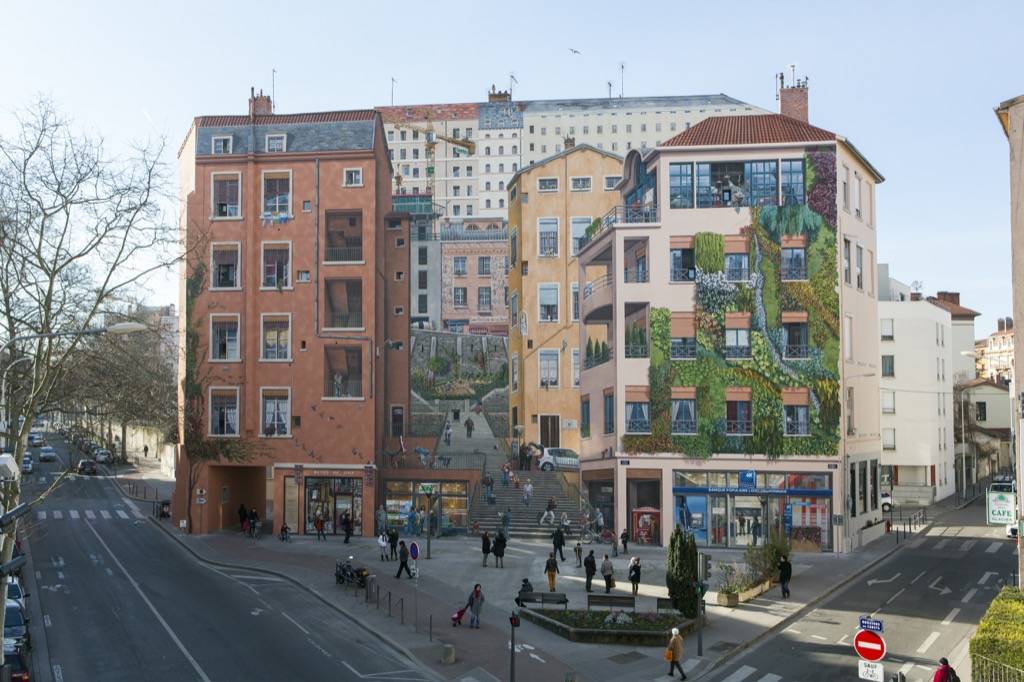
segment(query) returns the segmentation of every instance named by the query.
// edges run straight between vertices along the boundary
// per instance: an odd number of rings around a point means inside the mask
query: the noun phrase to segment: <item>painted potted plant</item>
[[[743,587],[738,569],[735,563],[731,563],[719,562],[719,569],[720,573],[717,590],[717,602],[719,606],[736,607],[739,603],[739,593]]]

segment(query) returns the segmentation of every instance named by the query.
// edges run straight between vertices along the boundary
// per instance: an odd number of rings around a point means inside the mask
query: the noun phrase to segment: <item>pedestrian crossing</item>
[[[994,540],[987,538],[966,539],[935,536],[921,536],[909,542],[910,548],[941,552],[945,554],[956,553],[981,553],[992,555],[1008,551],[1012,553],[1014,549],[1014,541],[1000,539]]]
[[[98,518],[102,520],[122,520],[145,519],[146,515],[134,508],[127,510],[117,509],[112,512],[105,509],[95,510],[89,509],[81,510],[73,509],[69,510],[47,509],[40,509],[36,511],[36,520],[41,521],[53,520],[57,521],[68,520],[72,521],[83,520],[94,521]]]
[[[747,665],[742,665],[724,676],[715,678],[715,682],[788,682],[797,678],[784,678],[782,675],[760,671],[755,667]],[[930,668],[911,662],[907,662],[899,670],[909,682],[925,682],[930,679]]]

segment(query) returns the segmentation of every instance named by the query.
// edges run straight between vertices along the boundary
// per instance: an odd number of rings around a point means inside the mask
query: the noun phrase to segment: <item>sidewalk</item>
[[[106,467],[109,473],[110,479],[119,486],[124,494],[136,500],[154,503],[171,498],[175,484],[174,477],[167,474],[158,460],[154,457],[145,458],[140,455],[136,457],[129,457],[129,463]]]
[[[320,543],[301,535],[288,545],[268,537],[254,544],[233,531],[204,536],[185,536],[165,522],[161,527],[205,559],[248,569],[264,569],[288,577],[421,660],[446,680],[478,681],[509,679],[509,616],[521,578],[528,577],[536,588],[546,583],[542,570],[550,545],[541,542],[513,539],[506,551],[504,570],[481,566],[480,540],[476,538],[448,538],[431,541],[431,560],[426,560],[425,538],[411,538],[420,543],[419,580],[394,579],[397,562],[382,562],[373,538],[355,538],[345,547],[337,537]],[[799,554],[794,556],[793,599],[782,601],[777,588],[735,609],[716,606],[709,594],[708,624],[703,633],[703,657],[696,657],[696,636],[687,637],[684,667],[692,679],[783,626],[786,621],[905,545],[889,534],[851,554]],[[524,620],[516,633],[517,649],[516,663],[517,677],[530,680],[561,680],[572,671],[577,681],[667,680],[661,647],[575,644]],[[665,549],[631,546],[629,556],[640,556],[643,572],[638,611],[654,611],[654,598],[665,596]],[[380,606],[334,584],[334,560],[350,555],[376,575],[382,597]],[[450,627],[449,616],[460,607],[475,583],[480,582],[486,599],[480,630]],[[558,590],[568,594],[571,608],[585,608],[584,575],[571,553],[573,542],[568,549],[558,580]],[[614,559],[619,594],[629,594],[625,576],[626,554]],[[440,663],[442,642],[455,646],[456,664]],[[711,551],[716,560],[742,561],[741,550]],[[609,545],[589,545],[583,551],[594,550],[599,562]],[[387,596],[390,592],[393,616],[387,616]],[[433,643],[427,634],[431,616],[433,620]]]

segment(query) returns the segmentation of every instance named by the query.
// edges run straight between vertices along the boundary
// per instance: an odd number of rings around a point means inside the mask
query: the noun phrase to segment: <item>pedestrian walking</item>
[[[483,567],[487,567],[488,563],[488,556],[491,551],[491,539],[488,532],[486,530],[482,536]]]
[[[787,599],[790,597],[790,592],[789,585],[792,575],[792,566],[787,557],[783,556],[780,561],[779,566],[779,578],[782,598]]]
[[[247,530],[247,525],[248,513],[246,508],[244,504],[240,504],[237,512],[241,529],[244,535]]]
[[[415,528],[417,517],[415,508],[410,507],[406,515],[406,534],[409,535],[415,534],[416,529]]]
[[[397,529],[393,528],[388,531],[388,541],[390,549],[390,560],[398,560],[398,554],[399,534]]]
[[[523,504],[529,508],[530,504],[534,489],[532,484],[531,479],[527,479],[526,483],[523,487]]]
[[[148,455],[149,449],[148,444],[145,444],[144,447],[144,458],[148,459]]]
[[[629,539],[628,531],[624,528],[620,535],[620,538],[622,545],[624,555],[628,553],[628,548],[627,544]]]
[[[518,456],[518,469],[521,471],[526,469],[526,465],[528,454],[528,447],[524,441],[519,447]]]
[[[259,517],[255,508],[251,508],[247,516],[247,525],[249,536],[255,539],[257,536],[257,525],[259,521]]]
[[[398,558],[400,563],[395,578],[400,579],[402,571],[404,569],[408,578],[412,579],[412,575],[408,565],[409,552],[404,541],[399,541],[399,547]]]
[[[349,512],[345,512],[342,521],[342,525],[344,532],[344,543],[348,544],[353,531],[353,523],[352,518]],[[326,536],[324,538],[326,541]]]
[[[577,560],[577,567],[582,567],[583,554],[583,550],[582,545],[578,540],[574,548],[574,552]]]
[[[324,520],[318,512],[314,520],[314,527],[316,534],[316,541],[326,541],[326,536],[324,530]]]
[[[569,534],[571,531],[571,523],[568,516],[567,512],[563,511],[559,521],[559,525],[562,529],[564,533]]]
[[[558,563],[555,559],[554,552],[550,553],[545,565],[545,573],[547,577],[549,589],[549,592],[555,592],[556,582],[556,576],[559,572]]]
[[[960,682],[960,679],[954,669],[950,666],[947,658],[943,657],[939,659],[939,666],[933,675],[932,682]]]
[[[638,588],[641,578],[641,567],[639,558],[634,556],[630,562],[628,572],[628,578],[632,585],[632,593],[634,597],[637,596]]]
[[[668,675],[672,677],[675,670],[678,669],[681,677],[684,681],[687,677],[681,666],[681,662],[683,658],[683,639],[677,627],[671,629],[672,634],[665,655],[670,664]]]
[[[597,509],[595,514],[594,521],[595,527],[598,534],[602,533],[604,526],[604,519],[602,511],[599,509]]]
[[[377,533],[380,534],[385,533],[387,528],[387,514],[384,505],[380,505],[375,515],[377,527]]]
[[[480,623],[480,616],[485,599],[480,584],[476,584],[473,589],[469,597],[467,605],[471,615],[469,627],[479,629]]]
[[[545,510],[539,522],[542,525],[550,520],[551,525],[555,525],[555,511],[557,507],[557,503],[553,497],[549,497]]]
[[[502,464],[501,471],[501,475],[502,483],[503,487],[508,487],[510,478],[511,470],[509,465],[506,461],[506,463]]]
[[[387,561],[388,543],[387,536],[383,532],[377,537],[377,542],[379,549],[380,553],[381,561]]]
[[[444,441],[447,446],[451,446],[452,436],[452,425],[450,421],[446,421],[444,432]]]
[[[506,537],[510,537],[511,515],[511,509],[509,506],[503,514],[502,512],[501,518],[502,526]]]
[[[601,565],[601,573],[605,581],[606,593],[609,593],[614,586],[614,570],[613,565],[607,554],[605,554],[604,559]]]
[[[592,590],[592,581],[597,572],[596,558],[594,556],[594,550],[590,550],[587,557],[584,560],[584,564],[586,579],[586,585],[585,589],[589,594]]]
[[[565,542],[565,538],[561,528],[556,528],[554,532],[551,534],[554,550],[552,556],[557,552],[559,554],[561,561],[565,561],[563,549]]]
[[[503,532],[499,530],[497,535],[492,545],[492,552],[495,558],[495,566],[499,568],[503,568],[503,558],[507,542],[507,538]]]
[[[474,427],[474,423],[471,417],[467,417],[467,418],[464,424],[466,431],[467,438],[471,438]]]

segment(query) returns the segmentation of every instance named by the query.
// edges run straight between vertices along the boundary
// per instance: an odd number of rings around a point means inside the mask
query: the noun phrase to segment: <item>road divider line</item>
[[[204,682],[212,681],[189,652],[150,600],[142,590],[138,583],[126,569],[92,525],[87,523],[87,526],[107,553],[153,614],[160,623],[181,652],[190,663],[199,677]]]
[[[914,584],[915,583],[922,577],[927,573],[927,571],[923,571],[917,575],[910,583],[910,584]]]
[[[778,674],[769,673],[759,678],[758,682],[779,682],[782,678]]]
[[[886,604],[890,604],[891,603],[899,596],[904,592],[906,588],[901,588],[901,589],[890,597],[886,602]]]
[[[940,636],[940,632],[932,632],[918,648],[916,653],[921,654],[925,653]]]
[[[48,628],[52,626],[52,622],[50,617],[49,614],[44,614],[43,618],[44,624],[44,626]]]
[[[306,635],[311,635],[310,631],[304,627],[300,624],[294,619],[285,612],[281,612],[283,617],[291,622]]]
[[[898,672],[906,676],[911,671],[914,666],[914,662],[907,662],[900,668]]]
[[[992,554],[999,551],[1004,544],[1000,542],[994,542],[986,549],[986,553]]]
[[[965,595],[960,602],[965,604],[969,602],[974,596],[977,592],[977,588],[971,588]]]
[[[58,664],[54,664],[52,667],[53,671],[53,675],[55,682],[63,682],[62,666]]]
[[[941,621],[941,625],[950,625],[953,621],[961,609],[959,608],[953,608],[947,616]]]
[[[799,635],[802,634],[801,631],[796,630],[792,628],[788,628],[784,631]]]
[[[985,572],[979,580],[977,584],[980,585],[985,585],[990,576],[994,576],[999,575],[995,572]]]
[[[728,677],[723,679],[721,682],[740,682],[756,672],[755,668],[748,666],[743,666],[736,670],[733,674]]]

